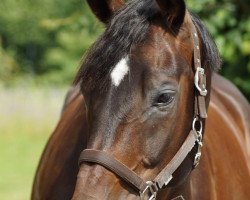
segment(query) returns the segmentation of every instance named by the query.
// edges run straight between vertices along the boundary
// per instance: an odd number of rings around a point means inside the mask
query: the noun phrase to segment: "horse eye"
[[[158,96],[155,103],[156,106],[165,106],[169,104],[173,101],[174,97],[174,93],[172,91],[171,93],[169,92],[167,93],[163,93]]]

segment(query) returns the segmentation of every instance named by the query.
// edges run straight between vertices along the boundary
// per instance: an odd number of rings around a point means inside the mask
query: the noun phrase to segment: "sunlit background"
[[[34,175],[41,153],[48,138],[58,121],[65,94],[71,84],[82,57],[88,48],[103,30],[103,26],[94,18],[84,0],[1,0],[0,5],[0,199],[17,200],[29,199]],[[189,8],[201,17],[215,39],[221,53],[224,63],[221,73],[226,76],[236,84],[250,100],[250,17],[249,13],[250,7],[248,0],[187,0]]]

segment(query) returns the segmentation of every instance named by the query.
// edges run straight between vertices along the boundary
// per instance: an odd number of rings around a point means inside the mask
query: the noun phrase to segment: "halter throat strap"
[[[107,153],[103,151],[96,150],[90,149],[86,149],[82,151],[79,159],[79,167],[83,162],[95,163],[103,166],[111,171],[115,174],[120,178],[130,184],[133,188],[139,192],[141,200],[147,199],[152,200],[156,199],[156,196],[159,191],[168,185],[168,183],[173,179],[173,174],[182,163],[188,155],[191,150],[197,145],[197,152],[194,159],[194,168],[198,165],[201,157],[202,138],[203,128],[203,122],[207,117],[207,112],[206,107],[205,98],[207,94],[206,85],[206,78],[204,70],[201,65],[201,61],[199,39],[197,31],[195,26],[192,21],[189,12],[188,17],[190,20],[192,27],[192,34],[194,50],[194,68],[195,72],[194,81],[195,89],[194,116],[192,128],[184,142],[181,147],[165,168],[161,170],[154,180],[150,181],[145,181],[137,174],[115,158]]]

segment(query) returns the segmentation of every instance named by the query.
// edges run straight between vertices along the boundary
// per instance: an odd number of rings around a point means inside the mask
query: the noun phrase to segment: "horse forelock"
[[[105,31],[95,43],[94,43],[81,66],[74,83],[78,83],[84,81],[84,83],[82,83],[82,87],[92,89],[96,87],[99,88],[104,89],[110,79],[110,75],[112,71],[119,61],[130,53],[131,48],[142,41],[144,39],[149,27],[150,23],[150,18],[153,18],[156,13],[156,9],[151,5],[153,1],[149,0],[144,1],[142,0],[133,0],[128,3],[119,11],[114,15],[107,27]]]
[[[145,40],[151,23],[155,17],[159,16],[159,12],[154,0],[132,0],[126,4],[116,13],[110,21],[105,31],[93,45],[90,49],[85,59],[81,65],[75,80],[75,84],[81,84],[81,88],[88,91],[98,88],[99,91],[106,91],[105,89],[110,81],[114,84],[120,81],[121,77],[118,77],[118,79],[112,78],[112,73],[114,69],[125,57],[129,57],[132,48]],[[202,49],[201,56],[202,54],[202,65],[213,71],[218,71],[220,67],[221,62],[216,45],[205,27],[199,18],[191,13],[192,19],[201,37]]]

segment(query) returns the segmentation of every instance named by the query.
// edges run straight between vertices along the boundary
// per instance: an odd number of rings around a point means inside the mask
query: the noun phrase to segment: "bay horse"
[[[106,24],[106,30],[91,48],[76,77],[75,86],[68,96],[61,118],[42,155],[33,186],[32,200],[45,199],[103,200],[108,199],[157,199],[161,200],[184,199],[202,200],[229,199],[245,200],[250,198],[250,105],[234,85],[216,73],[220,67],[220,59],[216,46],[202,23],[197,16],[189,13],[183,0],[132,0],[125,3],[121,0],[88,0],[89,6],[98,19]]]

